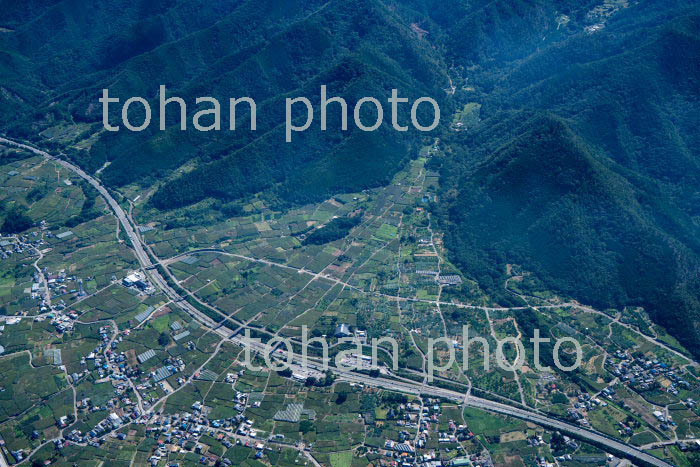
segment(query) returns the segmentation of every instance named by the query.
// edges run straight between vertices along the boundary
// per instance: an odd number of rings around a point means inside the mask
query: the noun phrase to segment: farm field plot
[[[303,339],[326,337],[330,359],[351,348],[339,338],[349,335],[357,340],[366,359],[374,339],[395,338],[398,370],[391,371],[392,345],[381,344],[376,367],[368,367],[358,374],[385,374],[411,381],[421,382],[431,350],[437,385],[510,404],[531,407],[571,421],[582,419],[593,428],[637,447],[697,436],[700,417],[693,402],[700,399],[700,384],[691,360],[676,349],[677,342],[655,329],[643,309],[595,310],[551,293],[532,275],[515,264],[506,271],[505,290],[516,298],[517,306],[502,306],[448,260],[442,233],[429,208],[438,189],[436,175],[426,167],[427,158],[418,158],[387,187],[337,196],[321,203],[276,212],[257,199],[234,218],[202,218],[202,225],[170,225],[137,204],[134,209],[140,233],[175,285],[209,306],[209,316],[228,315],[263,343],[279,337],[290,338],[296,350]],[[257,372],[244,366],[244,350],[201,322],[150,283],[101,198],[93,200],[91,214],[70,223],[36,225],[25,235],[5,237],[0,300],[9,319],[0,332],[0,362],[16,362],[22,371],[53,383],[33,388],[32,380],[20,379],[0,383],[0,405],[7,415],[0,422],[0,436],[11,448],[49,458],[59,452],[42,441],[62,437],[102,440],[93,451],[64,447],[60,454],[79,463],[88,453],[106,462],[147,461],[168,438],[152,435],[152,427],[208,427],[163,456],[170,462],[197,462],[201,459],[227,458],[243,465],[298,465],[313,460],[328,466],[372,463],[401,450],[451,461],[470,458],[517,465],[535,462],[538,457],[600,459],[604,452],[521,421],[460,407],[426,394],[409,396],[341,380],[332,372],[269,371],[257,355]],[[531,336],[535,328],[551,339],[574,338],[581,344],[581,367],[571,374],[554,368],[552,344],[540,348],[538,367],[532,346],[524,346],[525,365],[515,370],[502,369],[494,351],[504,339]],[[23,158],[19,169],[46,177],[40,160]],[[37,177],[18,183],[14,202],[29,203],[25,194]],[[512,345],[503,346],[503,357],[512,362],[521,354]],[[644,379],[624,378],[631,367],[645,373]],[[570,364],[574,354],[567,348],[557,355]],[[667,449],[662,456],[683,458],[678,449]],[[322,348],[311,348],[312,358],[323,357]],[[21,385],[27,397],[13,397]]]

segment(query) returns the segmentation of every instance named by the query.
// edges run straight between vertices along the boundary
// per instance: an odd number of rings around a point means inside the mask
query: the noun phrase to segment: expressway
[[[641,450],[589,429],[561,420],[548,417],[540,413],[469,395],[435,386],[383,378],[375,378],[339,368],[332,367],[334,374],[347,381],[412,394],[421,394],[429,390],[430,394],[454,401],[460,404],[522,419],[553,429],[568,433],[582,439],[608,448],[633,460],[639,461],[644,464],[662,467],[672,467],[668,463]],[[222,326],[211,319],[181,297],[154,266],[141,241],[127,215],[119,204],[99,181],[74,165],[31,146],[0,137],[0,143],[21,148],[55,162],[78,175],[92,185],[105,200],[120,223],[133,246],[134,251],[141,266],[153,283],[171,299],[204,325],[226,339],[230,339],[247,326],[243,324],[235,331]],[[261,352],[267,351],[265,344],[252,345],[254,351]],[[239,337],[231,339],[241,345],[245,345]],[[314,369],[315,363],[307,362],[308,367]],[[230,319],[225,314],[219,313],[223,318]],[[0,462],[1,467],[4,458]]]
[[[671,467],[669,463],[629,445],[599,433],[542,414],[474,396],[467,396],[462,393],[433,386],[429,386],[429,392],[430,396],[438,396],[455,402],[459,404],[521,419],[552,429],[560,431],[576,437],[605,447],[628,458],[643,462],[648,465]],[[367,385],[382,387],[393,391],[416,394],[420,393],[420,385],[380,378],[374,378],[345,371],[333,369],[342,379]]]
[[[235,332],[227,328],[222,327],[185,300],[174,290],[154,266],[121,205],[116,201],[105,187],[96,179],[77,166],[59,158],[53,156],[46,152],[25,144],[20,143],[0,137],[0,143],[21,148],[41,156],[52,161],[73,172],[82,178],[95,188],[104,199],[120,223],[131,243],[137,259],[146,274],[156,287],[164,292],[166,296],[176,303],[203,324],[211,328],[216,328],[216,332],[224,338],[230,338]],[[221,313],[222,318],[229,319],[225,314]]]

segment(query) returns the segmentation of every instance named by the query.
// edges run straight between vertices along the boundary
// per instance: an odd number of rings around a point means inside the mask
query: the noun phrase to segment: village
[[[246,465],[256,462],[272,465],[332,465],[355,456],[382,466],[493,466],[515,457],[530,465],[552,466],[594,461],[614,466],[620,459],[565,433],[459,405],[426,393],[407,395],[357,383],[315,370],[271,371],[258,359],[259,372],[244,368],[240,346],[217,335],[167,297],[139,266],[114,219],[104,216],[69,228],[50,216],[24,233],[0,238],[0,269],[13,272],[5,295],[0,294],[0,393],[14,394],[18,405],[0,414],[0,448],[13,463],[28,459],[78,458],[83,450],[104,458],[132,455],[135,463],[154,465]],[[469,325],[469,338],[482,337],[495,349],[498,339],[526,334],[523,306],[508,307],[494,303],[445,256],[443,235],[431,219],[429,205],[440,202],[435,190],[436,176],[424,168],[428,157],[436,151],[437,142],[389,187],[335,197],[321,204],[279,214],[257,203],[246,216],[210,224],[205,233],[197,226],[166,228],[158,218],[135,229],[172,275],[173,284],[191,292],[197,301],[236,319],[265,342],[274,336],[299,340],[304,325],[313,337],[328,339],[332,357],[342,350],[341,339],[357,340],[364,350],[347,352],[341,362],[364,378],[398,379],[422,386],[429,340],[447,336],[449,345],[435,347],[436,384],[502,402],[533,407],[573,424],[676,457],[696,450],[699,388],[694,365],[669,341],[650,342],[641,331],[645,317],[583,309],[542,289],[517,265],[508,272],[507,290],[530,300],[529,316],[551,337],[574,336],[583,343],[582,369],[571,374],[526,367],[516,371],[480,371],[484,358],[479,345],[473,345],[468,372],[445,364],[450,351],[464,350],[463,326]],[[304,243],[310,232],[357,212],[363,219],[344,237],[322,245]],[[376,367],[366,346],[382,336],[397,339],[399,372],[385,359]],[[50,197],[77,197],[76,184],[61,183]],[[60,202],[74,214],[81,207],[74,202]],[[30,184],[42,179],[31,180],[13,176],[14,183]],[[51,166],[40,167],[51,180],[56,178]]]

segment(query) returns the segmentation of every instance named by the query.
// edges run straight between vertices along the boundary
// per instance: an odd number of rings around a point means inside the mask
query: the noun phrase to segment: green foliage
[[[85,197],[80,213],[68,219],[64,224],[68,227],[73,227],[97,218],[101,215],[101,210],[95,205],[98,195],[97,190],[88,183],[84,181],[79,184]]]
[[[163,178],[183,164],[196,160],[195,170],[166,181],[151,200],[160,210],[185,206],[211,196],[228,202],[269,189],[285,203],[297,204],[320,200],[340,191],[357,191],[386,183],[408,158],[416,133],[400,133],[391,129],[388,114],[380,131],[371,134],[354,129],[341,131],[339,111],[329,107],[329,131],[320,131],[319,99],[320,85],[327,84],[330,93],[347,99],[350,112],[361,97],[375,96],[385,103],[392,87],[411,100],[428,94],[442,100],[446,73],[436,49],[412,34],[396,11],[380,1],[355,0],[342,2],[257,0],[208,2],[203,0],[158,2],[118,0],[109,5],[94,6],[88,14],[60,3],[53,8],[40,3],[31,14],[10,8],[2,24],[17,24],[15,33],[0,36],[0,53],[8,58],[0,66],[4,92],[0,94],[0,110],[0,126],[17,136],[35,139],[37,131],[58,121],[95,123],[93,132],[101,128],[102,110],[98,100],[102,87],[123,100],[141,95],[150,101],[155,122],[144,132],[100,132],[85,149],[70,148],[68,155],[91,172],[110,161],[100,176],[108,185],[119,186],[136,182],[146,185]],[[244,106],[238,111],[236,131],[228,131],[228,113],[224,105],[222,131],[203,133],[191,129],[192,115],[197,111],[196,96],[213,96],[225,105],[230,97],[250,96],[257,102],[257,132],[249,131],[249,116]],[[291,143],[284,143],[285,97],[309,96],[316,110],[313,126]],[[168,111],[166,131],[157,129],[158,103],[152,91],[160,83],[167,85],[169,96],[177,95],[186,101],[190,131],[180,132],[178,112]],[[121,105],[112,105],[110,121],[121,121]],[[144,117],[134,105],[129,116],[135,122]],[[371,106],[363,106],[363,119],[370,122]],[[408,122],[408,105],[403,105],[401,123]]]
[[[628,305],[634,303],[647,307],[654,316],[692,348],[698,337],[697,330],[688,327],[680,317],[695,313],[699,287],[697,276],[685,276],[682,271],[698,270],[700,247],[697,241],[697,229],[688,216],[662,191],[646,182],[632,177],[597,153],[561,121],[550,116],[518,115],[508,121],[508,125],[521,131],[513,137],[500,136],[500,145],[484,162],[464,171],[458,178],[451,175],[458,172],[454,161],[446,160],[442,169],[445,176],[444,189],[446,204],[435,209],[445,221],[448,244],[458,264],[471,273],[502,302],[511,301],[502,288],[506,263],[524,264],[542,278],[550,289],[561,291],[599,307]],[[481,151],[497,145],[496,141],[482,143]]]
[[[567,404],[570,402],[569,401],[565,394],[564,394],[560,392],[556,392],[552,397],[552,403],[557,404]]]
[[[405,394],[390,392],[385,392],[382,397],[383,402],[390,404],[404,404],[408,402],[407,396]]]
[[[26,195],[26,199],[28,203],[33,203],[41,199],[47,195],[49,191],[48,184],[44,184],[38,185],[31,189]]]
[[[322,245],[346,237],[349,233],[351,229],[359,224],[361,220],[361,216],[355,216],[353,217],[341,217],[333,219],[321,228],[313,231],[303,240],[303,244]]]
[[[13,33],[0,33],[0,129],[14,136],[38,141],[42,130],[64,123],[89,122],[92,133],[101,127],[100,89],[107,87],[117,97],[145,96],[157,114],[155,85],[162,83],[188,104],[188,122],[198,109],[193,98],[209,94],[225,103],[229,97],[251,96],[258,102],[258,131],[247,131],[248,112],[239,112],[236,131],[207,132],[180,131],[177,112],[169,112],[165,132],[154,123],[145,132],[99,132],[82,148],[64,148],[55,140],[40,140],[42,146],[63,150],[86,170],[94,171],[110,162],[99,177],[110,186],[159,184],[150,203],[163,211],[216,197],[223,216],[239,216],[246,198],[260,192],[283,208],[385,184],[418,149],[416,132],[395,132],[386,121],[377,132],[341,131],[337,109],[330,108],[329,130],[320,131],[318,95],[321,84],[327,84],[331,95],[343,96],[351,109],[360,97],[374,96],[383,101],[394,86],[407,98],[437,97],[446,123],[458,108],[465,131],[443,131],[440,151],[427,166],[441,172],[439,204],[431,207],[445,234],[452,260],[502,305],[523,303],[503,288],[506,263],[517,263],[536,274],[545,287],[597,306],[642,305],[692,351],[700,353],[700,228],[700,166],[697,112],[700,50],[698,6],[690,1],[649,0],[619,10],[593,35],[583,29],[600,20],[588,15],[595,3],[570,0],[517,0],[506,2],[447,0],[370,1],[278,0],[160,0],[118,1],[91,5],[89,15],[69,2],[30,2],[30,8],[0,0],[3,25]],[[312,128],[284,144],[284,99],[301,95],[311,97],[316,111]],[[340,219],[308,235],[306,244],[323,244],[343,237],[350,228]],[[70,227],[99,214],[89,187],[82,187],[87,199],[80,214],[66,222]],[[6,218],[3,230],[19,231],[27,227],[27,218],[16,211]],[[409,27],[413,22],[430,33],[423,38]],[[120,107],[112,106],[111,121],[120,121]],[[367,122],[373,115],[367,107],[362,116]],[[134,107],[133,122],[143,118]],[[172,173],[187,163],[188,170]],[[20,157],[14,151],[1,157]]]
[[[32,227],[33,223],[32,219],[28,217],[22,209],[18,206],[14,206],[6,213],[0,232],[8,234],[15,234],[20,233]]]
[[[313,431],[317,430],[313,422],[308,420],[302,420],[299,425],[299,431],[304,434],[306,434],[312,431]]]
[[[346,401],[348,396],[347,392],[341,391],[343,392],[339,392],[337,396],[335,401],[336,405],[341,405]]]
[[[169,345],[171,341],[170,337],[167,332],[163,332],[159,335],[158,340],[158,344],[164,347],[165,347]]]
[[[482,65],[471,80],[489,88],[482,96],[481,123],[468,130],[444,135],[444,154],[431,160],[428,167],[441,171],[441,204],[432,207],[441,223],[450,253],[459,267],[471,274],[488,293],[503,305],[523,305],[518,298],[504,290],[506,263],[517,263],[534,272],[546,287],[598,307],[643,306],[693,353],[700,353],[700,327],[687,324],[698,322],[700,297],[700,231],[697,224],[700,177],[697,147],[697,97],[700,75],[686,66],[700,57],[697,10],[667,8],[667,2],[657,1],[619,15],[619,21],[609,21],[604,31],[590,35],[561,33],[567,29],[586,25],[573,9],[570,23],[535,47],[529,39],[527,19],[517,14],[510,34],[500,29],[500,22],[514,12],[502,11],[494,18],[493,30],[478,29],[471,34],[480,36],[484,46],[467,58]],[[493,38],[509,43],[512,34],[522,42],[510,50],[490,50]],[[443,19],[447,27],[460,29],[462,25]],[[522,52],[527,60],[513,60]],[[475,101],[473,93],[464,98]]]

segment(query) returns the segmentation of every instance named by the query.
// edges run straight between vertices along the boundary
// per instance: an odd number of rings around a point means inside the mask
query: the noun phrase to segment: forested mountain
[[[52,145],[38,133],[61,122],[90,124],[78,140],[92,135],[89,145],[60,147],[85,168],[93,172],[109,161],[100,178],[111,186],[160,183],[150,203],[163,211],[213,197],[228,202],[262,191],[287,206],[326,198],[334,193],[382,185],[417,151],[421,135],[392,131],[386,123],[378,132],[340,131],[337,119],[323,132],[315,126],[284,144],[284,98],[317,95],[322,83],[352,104],[362,96],[385,98],[393,87],[407,97],[432,96],[440,100],[445,124],[438,133],[443,151],[430,162],[442,174],[440,200],[432,209],[447,234],[447,245],[455,262],[500,301],[510,300],[502,289],[506,263],[520,263],[555,290],[600,307],[642,304],[686,345],[700,355],[700,161],[698,151],[700,72],[700,10],[695,1],[523,0],[500,2],[485,0],[216,0],[150,0],[95,2],[88,7],[76,0],[0,1],[0,128],[4,133]],[[142,133],[101,131],[101,108],[97,101],[103,87],[120,97],[143,96],[156,103],[159,83],[186,100],[191,116],[196,96],[253,97],[258,104],[258,131],[246,131],[247,114],[239,114],[240,130],[204,133],[178,130],[174,112],[164,133],[155,124]],[[470,102],[481,105],[475,124],[453,131],[449,126],[452,111]],[[173,173],[186,164],[189,169],[174,177]]]
[[[697,313],[700,269],[698,226],[659,186],[621,168],[575,134],[564,120],[549,114],[523,112],[498,116],[504,126],[517,129],[514,135],[490,132],[490,136],[505,143],[491,150],[487,161],[470,170],[458,171],[450,160],[444,166],[443,206],[436,208],[445,220],[449,246],[460,266],[474,274],[497,295],[502,294],[505,264],[511,262],[528,265],[550,287],[597,306],[644,305],[675,334],[690,337],[693,330],[687,318]],[[455,153],[459,158],[470,145],[466,143]]]
[[[239,112],[240,130],[207,133],[179,130],[178,112],[170,112],[169,130],[161,132],[156,123],[141,133],[103,133],[88,151],[73,151],[72,157],[92,171],[109,161],[113,163],[101,174],[105,182],[117,186],[145,178],[154,181],[192,159],[200,160],[197,171],[163,187],[153,201],[160,208],[178,207],[212,195],[230,199],[276,185],[284,200],[310,201],[340,191],[355,190],[387,182],[409,154],[410,139],[397,132],[340,131],[333,113],[329,132],[321,132],[316,124],[293,144],[284,145],[284,98],[302,96],[317,100],[321,84],[327,84],[330,94],[346,97],[351,111],[358,98],[371,95],[385,101],[394,87],[405,97],[444,96],[441,88],[447,86],[448,77],[433,46],[419,38],[390,8],[378,1],[288,1],[283,0],[203,2],[175,1],[108,2],[86,9],[70,1],[40,5],[31,19],[20,9],[4,20],[15,31],[0,36],[0,50],[6,51],[1,70],[4,85],[3,108],[14,109],[0,116],[9,132],[30,138],[57,119],[94,123],[95,130],[101,127],[102,109],[97,100],[103,87],[117,97],[145,96],[156,110],[158,85],[167,85],[169,95],[181,96],[188,104],[189,117],[196,111],[195,97],[211,96],[226,104],[230,97],[250,96],[259,104],[257,132],[247,130],[248,115]],[[28,105],[22,121],[16,121],[16,108]],[[113,120],[120,121],[120,107],[113,106]],[[143,118],[135,107],[133,119],[140,122]]]
[[[695,352],[700,341],[700,257],[699,226],[700,164],[697,144],[700,48],[697,9],[670,2],[646,2],[618,12],[604,23],[602,28],[564,35],[548,46],[537,45],[520,58],[491,54],[492,60],[474,59],[479,65],[474,82],[482,87],[481,124],[445,138],[450,154],[437,162],[443,174],[443,203],[436,208],[445,223],[450,248],[459,264],[506,301],[502,285],[506,262],[526,264],[551,287],[598,306],[642,305]],[[543,33],[542,42],[550,41],[549,34]]]

